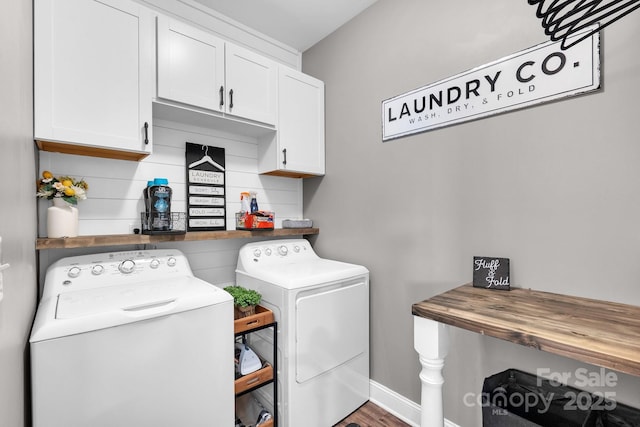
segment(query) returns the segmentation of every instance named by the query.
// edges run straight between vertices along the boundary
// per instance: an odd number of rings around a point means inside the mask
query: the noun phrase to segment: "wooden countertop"
[[[524,289],[513,288],[509,291],[475,288],[467,284],[413,305],[412,314],[418,316],[497,338],[633,375],[640,376],[640,307],[623,304]]]

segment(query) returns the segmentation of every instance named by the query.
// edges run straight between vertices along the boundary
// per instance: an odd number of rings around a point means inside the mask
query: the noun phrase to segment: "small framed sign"
[[[510,290],[510,267],[508,258],[480,257],[474,257],[473,278],[473,286],[478,287],[505,290]]]
[[[187,231],[203,231],[222,230],[226,229],[225,159],[225,149],[186,142],[186,171],[187,193]]]

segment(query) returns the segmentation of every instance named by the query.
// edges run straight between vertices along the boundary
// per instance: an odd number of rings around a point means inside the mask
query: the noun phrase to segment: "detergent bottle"
[[[250,211],[251,213],[256,212],[259,210],[256,196],[257,196],[257,193],[256,192],[252,192],[250,193],[251,197],[250,206]]]
[[[148,188],[149,192],[149,200],[150,212],[149,219],[150,229],[154,231],[169,231],[171,228],[171,201],[172,191],[168,184],[168,180],[165,178],[155,178],[152,186]]]

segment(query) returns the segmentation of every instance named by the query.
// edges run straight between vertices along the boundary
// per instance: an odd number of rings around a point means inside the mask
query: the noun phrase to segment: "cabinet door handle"
[[[229,107],[230,111],[233,107],[233,90],[232,88],[229,92],[230,100]]]
[[[221,109],[222,108],[224,104],[224,88],[222,85],[219,90],[220,104],[219,104]]]
[[[149,128],[148,122],[145,122],[144,125],[144,141],[145,145],[147,145],[149,144],[148,133],[148,126]]]
[[[285,148],[282,150],[283,154],[283,162],[282,162],[285,167],[287,163],[287,149]]]

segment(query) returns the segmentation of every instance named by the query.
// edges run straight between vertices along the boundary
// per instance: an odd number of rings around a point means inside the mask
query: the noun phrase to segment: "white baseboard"
[[[420,427],[421,410],[420,405],[414,402],[379,383],[370,379],[370,401],[379,406],[413,427]],[[456,424],[445,419],[444,427],[459,427]]]

